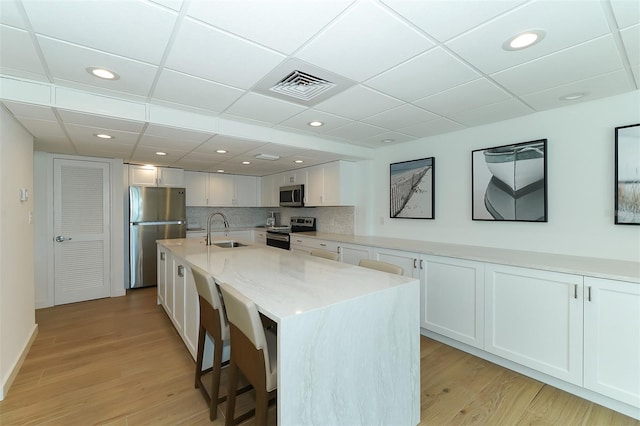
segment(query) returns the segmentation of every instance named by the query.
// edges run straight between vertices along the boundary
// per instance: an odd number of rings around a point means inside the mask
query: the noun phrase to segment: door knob
[[[60,236],[56,236],[54,240],[57,242],[61,242],[68,241],[72,240],[72,238],[66,238],[62,236],[58,235]]]

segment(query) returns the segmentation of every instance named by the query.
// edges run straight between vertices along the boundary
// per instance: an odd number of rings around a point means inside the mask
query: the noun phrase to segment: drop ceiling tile
[[[238,89],[167,69],[161,72],[158,82],[152,95],[153,98],[197,108],[218,112],[222,111],[228,107],[242,95],[244,91]]]
[[[162,137],[146,135],[145,133],[139,141],[139,146],[142,147],[165,151],[173,149],[183,152],[189,152],[196,148],[201,143],[180,139],[171,139]]]
[[[227,115],[239,116],[271,124],[277,124],[305,110],[306,107],[277,99],[250,92],[243,96],[224,112]]]
[[[463,129],[466,127],[462,125],[446,118],[437,118],[437,119],[422,123],[420,123],[400,129],[401,132],[420,138],[446,133]]]
[[[629,61],[632,66],[637,66],[640,62],[640,24],[628,28],[624,30],[620,31],[620,33]]]
[[[8,108],[15,117],[22,118],[20,117],[56,122],[57,120],[52,108],[48,107],[35,105],[9,101],[3,101],[4,105]]]
[[[205,132],[167,126],[150,123],[147,127],[144,133],[144,136],[149,136],[179,140],[200,144],[213,136],[212,134]]]
[[[291,54],[343,11],[353,0],[328,1],[324,0],[307,0],[303,1],[277,0],[271,0],[267,2],[263,0],[221,1],[215,2],[199,1],[191,3],[188,10],[188,15],[240,36],[254,41],[260,44],[287,54]]]
[[[432,47],[434,43],[378,4],[367,1],[358,3],[339,17],[297,53],[297,57],[308,62],[333,71],[355,80],[362,81],[388,69]]]
[[[37,139],[40,139],[44,141],[51,140],[64,145],[69,144],[69,141],[64,131],[57,121],[42,120],[22,117],[17,119],[27,130],[32,135]]]
[[[632,25],[640,23],[640,5],[637,0],[609,0],[617,23],[619,28],[622,29]]]
[[[570,83],[520,97],[522,100],[538,111],[567,106],[581,102],[589,101],[608,96],[619,94],[633,90],[629,77],[624,69],[614,71],[614,72],[583,80]],[[585,97],[571,101],[562,100],[561,97],[577,93],[583,93],[587,94]]]
[[[95,157],[108,158],[117,158],[128,159],[131,154],[132,148],[116,147],[104,147],[84,145],[79,145],[81,146],[77,146],[78,155]]]
[[[370,147],[375,148],[411,141],[411,140],[415,139],[414,137],[409,135],[397,132],[385,132],[371,137],[359,140],[357,144],[363,144]]]
[[[405,0],[381,0],[386,4],[421,29],[440,41],[445,41],[497,16],[525,2],[527,0],[501,0],[497,1],[489,0],[478,1],[474,0],[459,0],[455,1],[445,0],[427,1]]]
[[[345,125],[351,122],[350,119],[327,113],[314,109],[308,109],[303,112],[282,122],[278,128],[283,127],[297,129],[306,132],[320,134],[325,134],[337,128]],[[309,126],[308,123],[314,121],[319,121],[324,123],[322,126],[316,127]]]
[[[227,154],[215,154],[217,155],[221,155],[221,161],[225,158],[241,154],[264,145],[267,145],[263,142],[255,141],[231,137],[223,135],[216,135],[198,147],[194,152],[213,153],[220,148],[228,151]]]
[[[5,24],[10,26],[19,28],[23,29],[27,29],[27,26],[19,10],[18,1],[16,0],[2,0],[0,3],[0,24]]]
[[[457,113],[451,115],[452,119],[466,126],[477,126],[490,123],[497,122],[529,114],[533,111],[515,98],[488,105],[478,108]]]
[[[448,53],[440,47],[428,51],[366,82],[367,85],[405,101],[410,102],[481,77],[478,73]]]
[[[144,126],[144,122],[126,120],[77,112],[63,109],[57,109],[59,115],[65,124],[73,124],[102,129],[112,129],[116,131],[127,132],[141,132]]]
[[[389,130],[387,129],[371,125],[361,122],[353,122],[327,133],[330,135],[338,137],[351,141],[356,141],[376,136],[387,132]]]
[[[152,3],[135,1],[24,1],[23,3],[35,32],[39,34],[133,59],[147,62],[156,65],[160,63],[177,18],[177,13]]]
[[[253,158],[259,154],[273,155],[281,158],[285,158],[303,153],[307,149],[290,146],[277,144],[273,143],[269,143],[257,148],[253,149],[242,154],[244,156]],[[259,160],[262,161],[271,161],[269,160]]]
[[[116,91],[142,96],[147,96],[157,71],[157,67],[120,57],[45,37],[38,36],[38,41],[53,77],[57,80],[65,80]],[[106,67],[120,74],[120,80],[104,80],[93,76],[85,69],[92,66],[99,66]]]
[[[600,1],[534,1],[501,16],[496,19],[446,43],[446,46],[484,72],[490,74],[550,54],[601,36],[610,32]],[[503,43],[513,36],[530,29],[543,29],[546,33],[545,38],[534,46],[517,51],[507,51],[502,48]],[[570,21],[570,28],[566,27]]]
[[[50,135],[43,138],[36,138],[34,142],[34,151],[47,152],[51,153],[73,155],[77,155],[78,153],[73,145],[64,137],[58,137]]]
[[[392,130],[398,130],[405,127],[416,124],[433,120],[437,118],[437,116],[421,108],[407,104],[403,105],[362,120],[364,122],[380,127]]]
[[[314,108],[334,115],[346,117],[350,119],[357,120],[382,112],[402,104],[402,102],[398,100],[363,86],[357,85],[318,104]]]
[[[189,152],[188,150],[177,148],[172,148],[168,147],[161,150],[167,154],[166,156],[159,156],[155,154],[159,149],[156,147],[138,145],[135,150],[132,156],[130,157],[132,161],[144,164],[153,164],[157,165],[161,163],[164,164],[170,164],[177,161]]]
[[[176,11],[180,11],[183,5],[183,0],[149,0],[151,1],[158,4]]]
[[[412,102],[416,105],[440,115],[447,116],[452,113],[476,108],[484,105],[493,103],[510,98],[510,95],[487,79],[478,79],[428,97]]]
[[[606,73],[622,68],[622,63],[614,41],[611,36],[606,36],[596,40],[526,63],[492,75],[491,77],[507,89],[517,95],[523,95],[540,91],[561,85]],[[599,58],[595,62],[593,58]]]
[[[0,25],[0,43],[1,47],[0,52],[0,63],[3,69],[13,69],[38,75],[45,76],[46,74],[36,50],[27,31],[14,28],[4,25]]]
[[[115,138],[107,140],[96,137],[95,134],[100,132],[104,129],[71,124],[64,124],[67,132],[72,141],[77,147],[81,144],[95,146],[102,146],[106,147],[111,146],[120,146],[124,145],[128,147],[132,150],[138,139],[140,133],[134,132],[128,132],[116,131],[112,129],[108,129],[108,134]]]
[[[248,89],[285,58],[283,55],[218,30],[189,18],[185,17],[166,61],[166,67],[178,71],[212,81],[244,89]]]

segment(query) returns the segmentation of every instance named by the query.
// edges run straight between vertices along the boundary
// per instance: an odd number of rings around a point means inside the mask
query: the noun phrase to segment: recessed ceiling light
[[[223,173],[226,172],[222,169],[218,169],[217,172],[219,173]]]
[[[582,92],[577,92],[579,93],[573,93],[565,95],[559,98],[560,100],[565,101],[570,101],[579,99],[584,97],[585,95],[586,97],[586,93]]]
[[[120,78],[118,74],[113,71],[109,70],[105,68],[93,67],[90,67],[86,68],[87,71],[88,72],[96,77],[103,79],[110,80],[117,80]]]
[[[511,37],[503,43],[503,49],[510,51],[520,50],[525,48],[530,47],[540,42],[545,36],[545,32],[541,30],[530,30]]]
[[[227,150],[222,149],[218,149],[217,151],[216,149],[216,153],[223,154],[227,153]]]
[[[294,162],[299,164],[303,163],[303,160],[295,160]]]
[[[248,165],[252,163],[249,161],[242,161],[243,166],[244,165]]]
[[[310,126],[315,127],[319,127],[323,125],[325,123],[318,121],[312,121],[307,124]]]
[[[100,133],[102,134],[94,134],[95,137],[102,139],[114,139],[114,137],[108,134]]]
[[[165,156],[168,154],[165,152],[159,151],[155,153],[157,154],[155,155],[161,156]]]
[[[384,139],[380,141],[383,143],[391,143],[395,141],[394,139]]]

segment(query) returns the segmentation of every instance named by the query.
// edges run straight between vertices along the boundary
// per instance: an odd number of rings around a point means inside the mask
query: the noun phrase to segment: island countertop
[[[345,300],[357,298],[379,291],[416,281],[415,279],[398,275],[388,274],[339,262],[299,255],[278,248],[248,243],[245,247],[223,248],[212,245],[206,245],[201,240],[185,239],[158,240],[158,244],[162,245],[186,261],[207,271],[219,282],[225,282],[231,284],[247,297],[255,301],[262,313],[275,321],[305,312],[326,307]]]

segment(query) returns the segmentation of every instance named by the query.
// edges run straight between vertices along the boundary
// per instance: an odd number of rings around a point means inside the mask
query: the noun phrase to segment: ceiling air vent
[[[280,157],[276,155],[264,154],[259,154],[254,157],[257,159],[268,160],[273,161],[278,160]]]
[[[272,91],[297,98],[306,101],[308,101],[312,99],[326,91],[331,89],[336,86],[335,84],[319,77],[314,76],[298,70],[295,70],[269,89]]]
[[[268,96],[307,106],[312,106],[337,94],[356,84],[355,82],[340,75],[336,74],[294,58],[290,58],[281,63],[273,69],[260,81],[253,87],[252,91]]]

